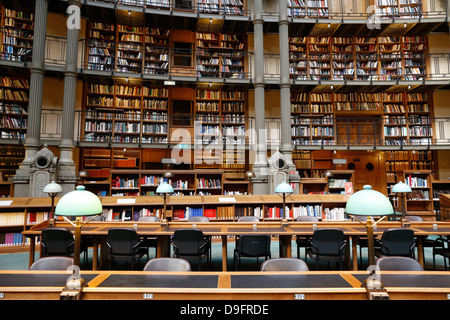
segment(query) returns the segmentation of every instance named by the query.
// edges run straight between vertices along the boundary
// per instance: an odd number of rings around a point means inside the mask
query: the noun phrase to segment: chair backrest
[[[317,222],[319,221],[318,217],[312,216],[299,216],[296,220],[296,221],[303,222]]]
[[[93,221],[105,221],[106,219],[104,216],[100,215],[96,216],[96,217],[91,220]]]
[[[144,267],[143,271],[191,271],[191,267],[189,262],[187,260],[179,258],[167,258],[155,258],[148,261]]]
[[[424,219],[419,216],[405,216],[406,220],[411,221],[424,221],[422,220]]]
[[[402,228],[391,228],[384,231],[381,238],[381,250],[384,255],[395,256],[410,256],[412,252],[412,249],[415,243],[414,231],[410,229]]]
[[[204,216],[193,216],[189,217],[187,221],[190,222],[208,222],[210,221],[208,217]]]
[[[109,246],[112,253],[117,255],[128,254],[132,254],[134,248],[140,241],[139,237],[134,229],[130,228],[110,228],[108,232],[107,242]]]
[[[407,257],[393,256],[388,257],[383,257],[378,259],[376,263],[380,270],[381,271],[422,271],[424,270],[420,263],[414,259]]]
[[[42,230],[42,242],[45,248],[45,253],[49,255],[56,255],[65,256],[70,254],[73,252],[74,238],[70,230],[63,228],[47,228]]]
[[[270,248],[271,242],[270,235],[256,234],[244,234],[240,235],[238,245],[238,251],[240,255],[244,255],[254,257],[265,256],[270,254]]]
[[[55,256],[51,257],[44,257],[37,260],[30,266],[30,270],[67,270],[68,267],[74,264],[74,259],[69,257]]]
[[[242,216],[238,218],[238,222],[258,222],[260,221],[258,217],[254,216]]]
[[[342,249],[345,244],[345,239],[343,230],[338,229],[326,228],[324,229],[316,229],[313,234],[311,242],[313,252],[320,255],[338,255],[342,254]]]
[[[309,269],[307,265],[304,261],[300,259],[290,258],[277,258],[273,259],[265,260],[261,265],[260,271],[309,271]]]
[[[139,218],[138,221],[152,222],[156,222],[161,220],[156,216],[143,216]]]
[[[202,231],[198,229],[179,229],[174,231],[173,241],[174,249],[175,253],[183,255],[198,255],[202,253],[206,249],[205,245],[206,241],[204,235]]]

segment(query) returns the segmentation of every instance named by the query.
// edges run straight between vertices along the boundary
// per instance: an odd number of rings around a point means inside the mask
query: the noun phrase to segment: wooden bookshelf
[[[344,37],[294,37],[289,37],[290,53],[290,70],[291,78],[299,80],[343,80],[376,81],[423,80],[426,67],[424,61],[427,45],[427,38],[422,36],[416,36]]]
[[[9,9],[2,5],[1,10],[1,17],[2,35],[1,58],[2,60],[26,62],[27,61],[31,61],[31,52],[33,45],[34,13],[31,13]]]
[[[0,112],[1,118],[0,123],[1,139],[7,139],[20,140],[24,141],[26,137],[27,127],[27,118],[28,110],[27,110],[29,99],[28,100],[29,88],[29,80],[25,78],[15,78],[4,76],[2,76],[0,86]]]
[[[288,15],[295,17],[321,17],[321,18],[329,16],[328,0],[311,1],[305,0],[288,0]]]
[[[357,93],[309,92],[291,91],[291,125],[292,141],[294,145],[332,145],[338,143],[353,143],[360,144],[362,139],[367,139],[367,143],[374,144],[373,138],[377,138],[376,144],[395,145],[425,145],[430,144],[433,137],[433,127],[431,122],[432,112],[431,92],[409,92],[379,93],[361,92]],[[366,130],[366,136],[347,136],[348,126],[354,127],[355,132]],[[356,121],[359,117],[365,117],[371,119],[366,125],[366,129],[362,127],[365,123]],[[346,123],[346,118],[354,118],[355,122]],[[357,131],[359,125],[361,130]]]
[[[169,68],[169,30],[164,30],[164,29],[148,27],[144,29],[144,50],[145,48],[144,57],[144,73],[146,74],[167,75]]]
[[[345,193],[346,191],[345,183],[350,182],[348,183],[352,183],[352,189],[350,193],[353,193],[354,171],[352,170],[328,170],[330,176],[327,176],[328,188],[329,193],[334,194],[338,194]]]
[[[87,141],[110,141],[114,142],[147,143],[163,144],[167,143],[168,123],[168,89],[160,87],[147,86],[146,84],[105,84],[87,83],[85,89],[86,93],[84,125],[84,139]]]
[[[436,216],[433,207],[433,188],[431,174],[431,170],[405,170],[401,173],[403,181],[412,188],[412,192],[406,195],[406,215],[419,216],[426,220],[435,220]]]
[[[197,66],[196,68],[198,77],[218,77],[240,79],[245,78],[245,52],[246,36],[243,34],[225,34],[210,32],[197,32],[196,36],[197,59]]]
[[[377,5],[380,11],[380,15],[379,18],[384,19],[391,19],[395,18],[404,19],[410,19],[417,18],[421,17],[423,11],[422,4],[422,0],[375,0],[373,4]]]

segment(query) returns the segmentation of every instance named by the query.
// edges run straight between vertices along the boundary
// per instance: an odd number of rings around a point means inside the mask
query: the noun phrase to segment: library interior
[[[0,1],[0,30],[2,37],[0,64],[0,289],[3,299],[117,299],[118,295],[132,299],[182,299],[188,287],[191,299],[250,299],[334,299],[449,299],[450,220],[450,0],[26,0]],[[6,267],[9,258],[22,253],[21,265]]]

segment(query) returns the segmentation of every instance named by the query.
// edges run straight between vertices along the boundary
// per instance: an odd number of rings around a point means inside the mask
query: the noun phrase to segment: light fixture
[[[400,181],[401,182],[399,182],[393,186],[391,191],[399,196],[400,200],[400,208],[402,216],[401,219],[402,225],[404,228],[407,224],[407,220],[405,219],[406,211],[406,193],[408,193],[412,192],[412,190],[410,186]],[[394,216],[395,218],[395,213]]]
[[[79,176],[82,180],[82,184],[84,184],[85,179],[89,177],[90,176],[88,171],[86,170],[82,170],[78,172],[80,173],[78,174]]]
[[[73,226],[75,227],[75,235],[74,258],[74,265],[79,266],[80,260],[81,236],[81,227],[89,222],[98,215],[102,213],[102,204],[98,197],[92,192],[85,190],[85,186],[77,186],[75,190],[64,195],[58,202],[55,209],[55,215],[61,216]],[[86,216],[94,216],[89,220],[82,224],[82,218]],[[70,217],[76,217],[75,223],[68,219]]]
[[[46,185],[43,190],[43,192],[48,194],[51,198],[51,210],[49,220],[50,226],[54,226],[54,199],[58,193],[60,193],[63,191],[61,186],[54,181],[51,181],[51,183]]]
[[[168,217],[166,215],[166,204],[167,198],[169,195],[174,193],[174,189],[173,188],[170,184],[165,181],[164,181],[157,187],[156,192],[156,194],[158,194],[163,197],[164,201],[164,205],[162,219],[165,222]],[[170,178],[174,175],[170,172],[166,172],[164,175],[165,178]]]
[[[254,177],[255,177],[255,175],[253,171],[246,171],[245,174],[248,179],[250,179]]]
[[[293,189],[290,184],[289,184],[285,182],[281,182],[275,189],[275,193],[283,197],[283,213],[282,220],[285,220],[286,218],[286,197],[287,197],[293,193]]]
[[[375,265],[375,254],[374,245],[373,228],[380,222],[388,216],[393,214],[394,210],[391,203],[387,197],[378,191],[372,190],[370,185],[364,185],[362,190],[358,191],[352,195],[350,197],[347,202],[345,212],[357,221],[366,225],[368,242],[368,251],[369,265]],[[354,218],[353,216],[367,216],[367,220],[364,222]],[[381,217],[378,221],[374,221],[373,217]]]
[[[165,80],[164,83],[164,85],[168,86],[172,86],[176,85],[176,82],[172,80]]]

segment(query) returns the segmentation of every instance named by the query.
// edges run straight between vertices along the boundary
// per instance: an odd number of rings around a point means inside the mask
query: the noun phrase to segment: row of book
[[[20,233],[0,233],[0,247],[3,246],[14,246],[29,245],[30,243],[30,238],[24,237],[22,233],[18,232]]]
[[[4,212],[0,214],[0,226],[4,226],[23,225],[25,217],[23,212]],[[49,214],[48,212],[28,212],[26,218],[26,224],[37,224],[42,222],[48,220]]]
[[[405,183],[411,187],[418,187],[427,188],[428,186],[428,180],[429,179],[420,177],[409,175],[408,174],[405,178]]]

